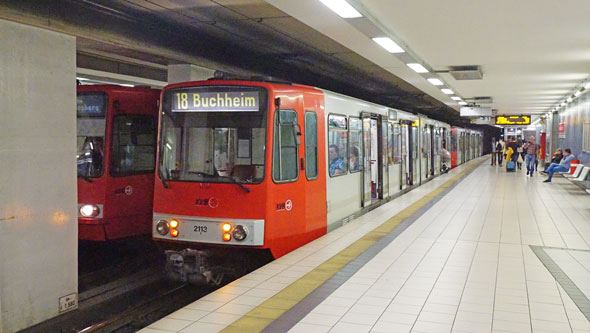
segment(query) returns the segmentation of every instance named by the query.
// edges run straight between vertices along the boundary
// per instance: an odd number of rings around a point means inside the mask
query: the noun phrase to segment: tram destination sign
[[[495,119],[495,124],[498,125],[530,125],[531,123],[531,117],[529,116],[519,115],[521,116],[496,116]]]
[[[197,88],[195,89],[183,90],[174,92],[171,97],[172,101],[171,111],[175,112],[256,112],[260,110],[260,91],[255,91],[251,90],[245,91],[205,91]]]

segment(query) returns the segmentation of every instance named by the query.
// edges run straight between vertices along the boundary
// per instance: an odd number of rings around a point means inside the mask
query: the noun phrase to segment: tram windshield
[[[221,86],[212,87],[190,87],[166,91],[162,106],[162,123],[160,146],[160,177],[166,180],[177,181],[237,183],[260,183],[264,177],[267,107],[267,94],[264,89],[251,87]]]
[[[107,99],[106,94],[99,92],[91,93],[79,93],[77,97],[77,172],[79,177],[86,178],[94,178],[99,177],[103,174],[104,164],[104,143],[106,124],[106,113]]]

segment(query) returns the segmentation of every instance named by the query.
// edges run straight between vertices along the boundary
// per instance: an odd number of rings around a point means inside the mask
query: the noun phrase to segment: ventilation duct
[[[479,80],[483,79],[483,74],[480,66],[454,66],[449,68],[449,74],[453,76],[457,80]]]

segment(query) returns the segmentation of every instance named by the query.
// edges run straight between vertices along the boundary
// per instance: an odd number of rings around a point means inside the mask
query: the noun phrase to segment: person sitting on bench
[[[548,175],[548,179],[543,182],[547,182],[545,183],[551,182],[552,177],[555,172],[565,172],[569,171],[571,165],[571,161],[576,157],[570,152],[572,151],[568,148],[567,147],[564,151],[563,159],[561,160],[559,164],[553,163],[548,167],[546,172]]]

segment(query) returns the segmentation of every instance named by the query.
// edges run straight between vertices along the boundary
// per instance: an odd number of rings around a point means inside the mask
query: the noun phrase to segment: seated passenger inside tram
[[[329,146],[329,158],[330,162],[329,171],[331,176],[340,175],[346,172],[346,163],[344,159],[340,155],[340,148],[336,145],[333,144]]]
[[[351,147],[351,148],[349,160],[350,160],[350,171],[352,172],[361,170],[361,167],[359,159],[359,150],[356,146]]]

